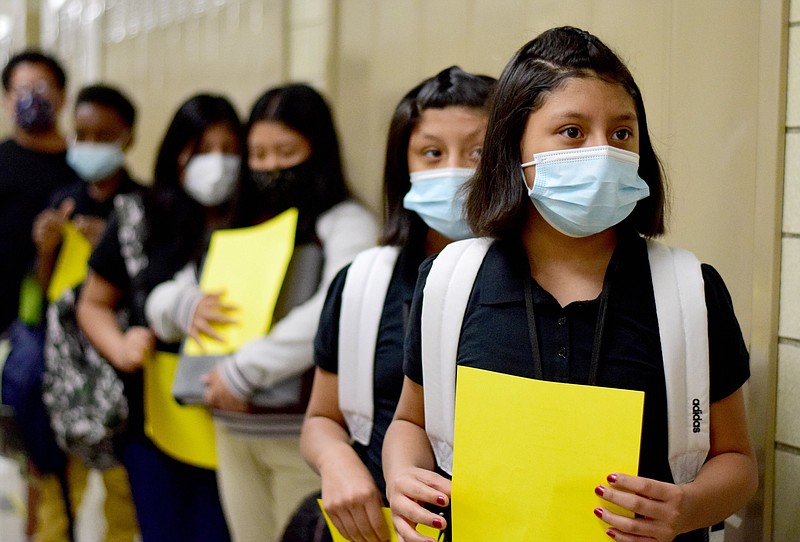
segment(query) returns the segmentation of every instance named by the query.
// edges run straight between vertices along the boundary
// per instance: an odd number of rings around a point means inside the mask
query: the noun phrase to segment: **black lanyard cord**
[[[610,292],[611,278],[616,271],[618,260],[616,250],[610,261],[604,278],[594,335],[588,384],[592,386],[596,384],[602,340]],[[541,356],[540,345],[536,328],[532,286],[533,280],[529,272],[524,281],[525,301],[531,351],[533,359],[533,378],[543,380],[543,366]]]

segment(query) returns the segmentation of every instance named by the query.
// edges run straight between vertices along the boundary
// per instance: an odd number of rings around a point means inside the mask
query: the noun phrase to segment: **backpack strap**
[[[342,294],[339,329],[338,361],[338,393],[339,407],[345,419],[352,439],[367,446],[372,435],[374,407],[373,392],[373,381],[376,345],[381,318],[389,285],[400,250],[397,246],[382,246],[372,248],[357,255],[348,270]]]
[[[669,461],[675,483],[685,483],[693,480],[706,458],[710,448],[708,334],[704,287],[700,263],[692,253],[648,240],[648,251],[655,297],[666,383],[669,439]],[[464,313],[478,270],[491,243],[489,239],[473,239],[449,244],[434,261],[425,286],[422,313],[422,356],[426,430],[439,466],[447,473],[451,474],[455,397],[455,371],[458,345]]]
[[[704,285],[700,263],[693,254],[685,250],[670,247],[649,239],[647,244],[657,312],[666,384],[668,423],[669,461],[675,484],[691,482],[704,463],[710,448],[710,389],[708,327]]]
[[[457,351],[464,314],[478,271],[493,240],[489,238],[479,238],[450,243],[434,260],[424,288],[424,299],[421,318],[421,348],[424,389],[424,402],[426,431],[439,466],[448,474],[452,474],[452,465]]]
[[[131,284],[131,304],[132,322],[140,324],[146,321],[144,310],[147,293],[143,284],[143,272],[147,267],[149,262],[148,257],[144,250],[144,244],[146,236],[146,228],[144,204],[141,195],[136,192],[117,194],[113,201],[118,220],[118,236],[121,252]]]

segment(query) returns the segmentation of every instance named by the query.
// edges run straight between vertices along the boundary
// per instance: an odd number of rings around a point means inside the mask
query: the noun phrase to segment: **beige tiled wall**
[[[775,512],[772,541],[777,542],[794,542],[800,540],[800,494],[800,456],[796,450],[790,450],[779,448],[776,452],[775,466],[777,483],[775,489]]]
[[[800,235],[800,129],[795,132],[786,133],[785,164],[784,204],[783,221],[783,232]]]
[[[773,525],[773,540],[778,541],[800,540],[800,422],[800,271],[800,173],[800,0],[792,0],[790,10],[786,121],[786,132],[781,281],[778,364],[778,375],[776,417],[775,479]]]

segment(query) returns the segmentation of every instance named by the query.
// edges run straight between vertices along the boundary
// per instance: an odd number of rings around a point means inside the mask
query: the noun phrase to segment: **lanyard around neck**
[[[611,278],[616,270],[618,260],[616,250],[610,260],[604,279],[601,294],[592,347],[591,361],[588,384],[592,386],[596,384],[600,353],[610,291]],[[539,342],[536,327],[532,286],[533,279],[528,274],[524,280],[524,289],[526,309],[530,343],[533,360],[533,375],[535,379],[543,380],[543,367]]]

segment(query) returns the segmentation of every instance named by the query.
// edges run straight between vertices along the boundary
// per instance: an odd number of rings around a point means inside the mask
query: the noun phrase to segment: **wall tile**
[[[785,149],[785,172],[784,191],[783,214],[783,231],[786,233],[800,234],[800,133],[788,133],[785,140],[786,144]]]
[[[325,23],[312,26],[294,28],[290,33],[289,50],[291,54],[288,67],[291,80],[309,82],[324,80],[328,65],[330,26]],[[318,90],[326,91],[325,87]]]
[[[333,15],[333,8],[331,0],[294,0],[290,3],[289,20],[292,27],[313,25],[329,21]]]
[[[778,351],[778,386],[776,414],[776,434],[775,438],[777,442],[795,447],[800,448],[800,346],[792,344],[780,344]]]
[[[789,17],[790,22],[800,22],[800,0],[791,0],[790,15],[790,19]]]
[[[781,279],[780,296],[779,336],[800,340],[800,275],[797,271],[800,267],[800,239],[794,238],[785,238],[782,243]]]
[[[800,26],[795,26],[790,28],[789,33],[789,49],[788,68],[786,125],[795,127],[800,126]],[[800,0],[794,0],[797,4]]]
[[[775,456],[775,476],[773,537],[773,541],[795,541],[800,540],[800,503],[800,493],[798,489],[800,485],[800,455],[782,450],[777,450]]]

